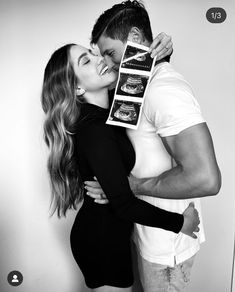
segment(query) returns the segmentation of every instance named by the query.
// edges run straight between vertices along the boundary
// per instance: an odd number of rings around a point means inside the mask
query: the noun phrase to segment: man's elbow
[[[222,182],[221,178],[221,174],[219,170],[215,170],[217,171],[208,172],[207,174],[203,173],[201,175],[201,185],[204,196],[214,196],[218,194],[220,190]]]

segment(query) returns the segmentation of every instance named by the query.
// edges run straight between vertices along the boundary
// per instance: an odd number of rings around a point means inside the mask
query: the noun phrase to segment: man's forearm
[[[134,180],[134,193],[170,199],[184,199],[208,196],[214,195],[218,193],[221,186],[221,174],[216,159],[214,151],[212,139],[208,127],[204,122],[181,131],[178,135],[174,135],[162,138],[163,143],[170,156],[174,159],[176,166],[166,171],[157,177],[148,179]]]
[[[144,195],[162,198],[169,199],[186,199],[200,197],[211,196],[217,194],[219,190],[220,184],[207,177],[204,177],[203,173],[198,175],[192,174],[185,172],[181,166],[177,166],[167,171],[166,171],[157,177],[150,178],[136,179],[135,178],[130,180],[131,187],[133,191],[136,195]],[[220,177],[219,179],[216,181],[220,181]]]

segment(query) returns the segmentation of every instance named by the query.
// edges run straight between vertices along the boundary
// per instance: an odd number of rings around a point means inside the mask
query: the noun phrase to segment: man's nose
[[[110,60],[112,59],[107,56],[105,56],[104,58],[106,65],[107,63],[108,68],[108,72],[112,71],[112,70],[114,66],[114,64],[112,60]]]

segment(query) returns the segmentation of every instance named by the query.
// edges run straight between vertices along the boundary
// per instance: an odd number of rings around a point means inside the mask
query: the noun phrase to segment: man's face
[[[112,70],[118,73],[120,64],[121,62],[122,55],[124,51],[126,43],[124,43],[120,40],[112,39],[103,35],[102,34],[97,43],[98,46],[101,54],[104,57],[105,61],[109,68],[109,70]]]

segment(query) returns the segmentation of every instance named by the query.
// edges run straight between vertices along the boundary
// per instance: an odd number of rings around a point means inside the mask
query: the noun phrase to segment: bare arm
[[[170,199],[186,199],[198,197],[202,197],[215,195],[218,193],[221,186],[221,175],[216,160],[212,139],[206,123],[202,123],[184,130],[177,135],[162,138],[165,147],[169,154],[173,157],[177,164],[175,167],[163,173],[158,177],[139,179],[132,177],[129,180],[132,191],[137,195],[141,194],[144,195]]]

